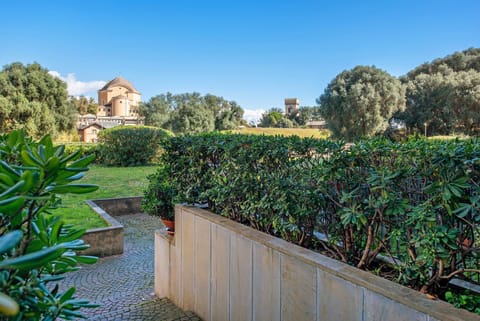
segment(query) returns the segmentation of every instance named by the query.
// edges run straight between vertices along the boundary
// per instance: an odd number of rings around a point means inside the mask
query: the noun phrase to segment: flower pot
[[[162,223],[165,225],[167,233],[171,235],[175,234],[174,233],[175,227],[175,221],[163,219],[161,219]]]

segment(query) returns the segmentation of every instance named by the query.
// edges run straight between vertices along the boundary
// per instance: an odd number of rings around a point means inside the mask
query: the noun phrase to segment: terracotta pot
[[[168,220],[164,219],[161,219],[162,223],[166,226],[167,233],[171,235],[175,234],[174,233],[175,227],[175,221]]]

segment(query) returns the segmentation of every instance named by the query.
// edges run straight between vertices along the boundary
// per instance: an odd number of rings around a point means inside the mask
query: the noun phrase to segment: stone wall
[[[299,320],[347,321],[352,320],[419,320],[424,321],[447,320],[480,320],[480,316],[458,309],[444,302],[431,300],[418,292],[274,237],[260,232],[204,210],[192,207],[176,206],[176,231],[174,237],[169,236],[162,230],[157,231],[155,237],[155,294],[160,297],[167,297],[184,310],[192,310],[204,320]]]

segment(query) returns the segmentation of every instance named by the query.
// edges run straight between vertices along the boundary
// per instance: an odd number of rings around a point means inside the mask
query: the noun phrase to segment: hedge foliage
[[[179,198],[190,203],[207,203],[210,209],[214,212],[305,247],[314,249],[366,270],[374,270],[378,265],[377,258],[381,255],[392,261],[396,280],[424,292],[442,294],[453,276],[466,277],[478,282],[478,272],[480,204],[480,146],[478,140],[433,142],[420,140],[397,143],[384,140],[368,140],[346,147],[340,142],[290,137],[208,134],[199,136],[173,137],[167,141],[162,157],[173,186],[180,193]]]
[[[169,131],[158,128],[146,126],[117,126],[100,132],[98,138],[98,156],[103,164],[109,166],[139,166],[149,164],[158,156],[160,149],[160,144],[163,139],[172,135]]]
[[[95,159],[91,162],[93,163],[97,163],[101,162],[99,157],[98,146],[96,143],[70,143],[68,144],[64,144],[65,152],[66,153],[70,153],[79,152],[81,155],[83,157],[91,155],[95,155]]]

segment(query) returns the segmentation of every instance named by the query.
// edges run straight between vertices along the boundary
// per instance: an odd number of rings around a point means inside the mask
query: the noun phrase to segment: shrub
[[[164,146],[163,162],[169,166],[171,172],[169,176],[180,195],[179,198],[190,203],[206,203],[215,212],[240,222],[248,224],[260,230],[280,236],[299,245],[308,246],[312,240],[317,214],[311,209],[321,196],[309,191],[304,193],[309,184],[308,177],[312,168],[309,162],[315,161],[316,155],[325,153],[329,149],[341,148],[339,144],[323,140],[301,139],[295,136],[288,137],[245,135],[227,135],[214,133],[203,135],[171,138]]]
[[[101,162],[101,160],[98,154],[99,154],[98,149],[98,145],[95,143],[67,143],[69,144],[64,144],[65,148],[65,153],[70,154],[75,152],[80,151],[81,158],[82,157],[83,157],[91,155],[95,155],[95,159],[91,161],[93,162],[91,163],[97,163]]]
[[[84,193],[96,190],[98,186],[77,184],[73,183],[82,177],[94,156],[80,157],[81,152],[66,153],[63,145],[54,147],[48,134],[37,143],[26,137],[23,131],[15,131],[0,137],[0,312],[3,321],[7,316],[11,320],[52,320],[59,318],[70,320],[82,316],[78,310],[82,308],[95,306],[74,297],[75,287],[61,292],[56,282],[64,278],[65,273],[79,269],[78,263],[95,263],[96,257],[77,256],[75,251],[89,248],[80,238],[86,230],[77,230],[72,226],[65,226],[59,217],[49,215],[49,211],[57,206],[61,199],[58,195],[69,193]]]
[[[104,164],[110,166],[138,166],[145,165],[153,161],[159,154],[161,140],[173,134],[168,131],[159,128],[144,126],[119,126],[101,131],[98,138],[99,142],[98,149],[99,156]]]
[[[153,216],[157,216],[167,220],[174,220],[174,209],[175,199],[177,195],[176,190],[170,182],[170,172],[169,168],[164,166],[159,168],[154,174],[148,176],[149,185],[144,193],[141,205],[143,211]]]
[[[369,270],[376,268],[376,259],[381,255],[389,257],[398,281],[421,291],[442,295],[453,276],[474,280],[478,269],[480,207],[480,146],[477,140],[450,141],[409,140],[401,144],[381,139],[362,141],[346,147],[340,142],[289,137],[238,135],[225,135],[214,133],[197,136],[173,137],[166,142],[162,159],[169,172],[170,182],[179,194],[177,198],[190,203],[205,203],[214,212],[303,246],[315,249],[362,269]]]

